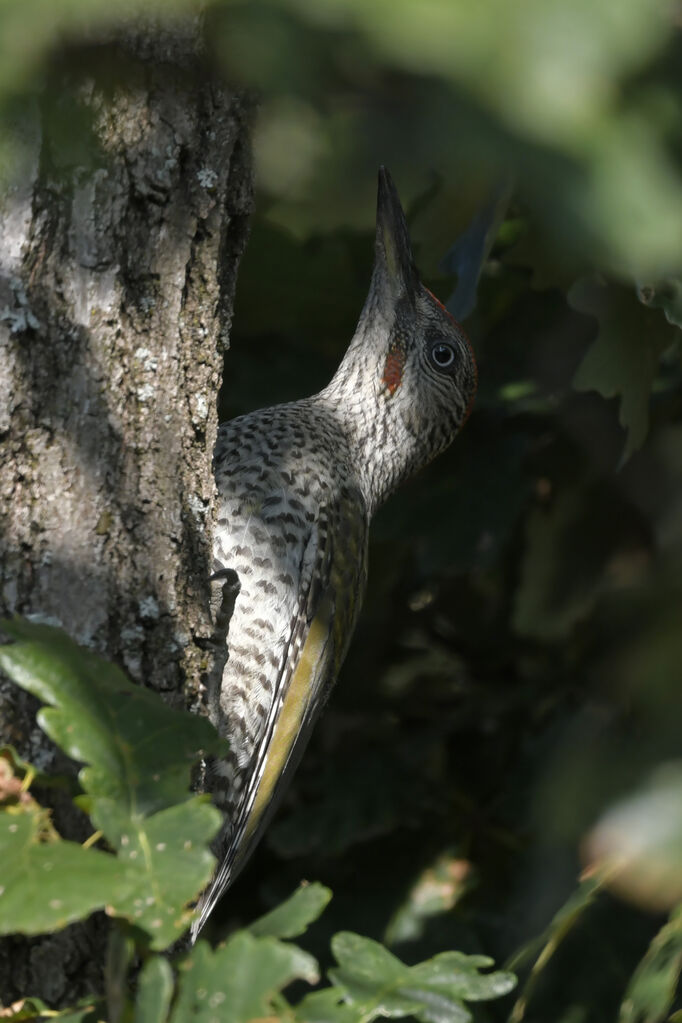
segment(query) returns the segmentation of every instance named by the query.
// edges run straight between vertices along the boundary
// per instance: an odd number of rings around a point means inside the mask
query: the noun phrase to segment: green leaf
[[[633,291],[613,286],[595,278],[583,278],[574,284],[568,295],[569,301],[576,309],[595,316],[599,323],[598,336],[575,374],[574,385],[580,391],[596,390],[607,398],[618,397],[620,404],[619,419],[627,433],[624,457],[628,457],[642,445],[647,436],[649,420],[649,401],[661,354],[676,338],[676,331],[654,311],[643,306]]]
[[[190,769],[200,750],[217,753],[226,746],[206,719],[167,708],[156,694],[130,683],[116,667],[79,647],[59,630],[14,619],[2,628],[19,641],[0,649],[0,665],[17,684],[54,705],[39,714],[44,730],[71,756],[88,764],[79,774],[88,797],[92,820],[118,854],[118,859],[89,851],[87,855],[101,857],[108,867],[99,867],[103,879],[107,869],[112,878],[126,877],[126,884],[97,897],[96,905],[107,904],[115,915],[123,916],[152,935],[151,948],[164,948],[186,929],[193,915],[188,905],[210,878],[215,860],[206,846],[220,826],[221,816],[205,797],[189,796]],[[81,916],[88,912],[88,900],[80,900]],[[44,931],[51,923],[40,924],[36,916],[33,927]],[[72,909],[70,920],[79,915]]]
[[[529,961],[534,960],[531,971],[522,988],[509,1018],[514,1023],[524,1017],[525,1010],[547,965],[562,942],[573,930],[593,904],[603,884],[600,877],[589,877],[584,880],[557,912],[544,932],[536,938],[522,946],[507,963],[509,969],[516,970]]]
[[[495,964],[491,957],[474,955],[470,956],[454,951],[440,953],[429,960],[411,968],[412,977],[422,986],[457,991],[457,996],[467,1001],[480,1001],[493,999],[509,993],[515,985],[515,979],[511,974],[499,971],[489,974],[484,974],[477,972]]]
[[[123,1016],[127,1001],[129,983],[128,974],[135,952],[135,945],[129,928],[115,925],[109,929],[106,952],[104,974],[104,986],[107,1009],[107,1015],[109,1023],[120,1023]]]
[[[515,977],[506,971],[480,975],[479,970],[491,966],[493,960],[483,956],[468,956],[455,952],[444,953],[415,966],[408,967],[378,943],[350,932],[341,932],[332,939],[332,950],[340,966],[329,972],[331,981],[342,990],[347,1001],[361,1011],[364,1018],[371,1019],[377,1016],[401,1017],[413,1015],[426,1023],[465,1023],[472,1018],[463,1002],[495,999],[509,993],[517,983]]]
[[[134,1013],[134,1023],[163,1023],[167,1018],[174,987],[173,973],[167,960],[160,956],[152,956],[145,964],[139,976],[137,994]]]
[[[206,1023],[218,1019],[223,1023],[246,1023],[250,1020],[274,1015],[271,999],[296,978],[315,984],[319,978],[316,960],[295,946],[286,944],[273,938],[256,938],[242,930],[236,934],[223,946],[214,951],[204,942],[199,942],[188,957],[179,964],[179,991],[171,1017],[172,1023],[183,1023],[190,1019],[195,1023]]]
[[[544,932],[527,944],[521,947],[507,964],[510,970],[516,969],[531,958],[538,959],[540,951],[544,950],[542,957],[543,965],[559,944],[572,930],[581,919],[583,915],[593,904],[604,883],[600,878],[590,877],[582,881],[578,887],[555,914]]]
[[[620,1010],[619,1023],[663,1023],[673,1002],[682,970],[682,907],[678,906],[667,923],[654,938],[646,954],[631,977]]]
[[[280,938],[292,938],[304,933],[310,924],[320,916],[332,897],[332,891],[319,883],[301,885],[289,898],[275,908],[252,923],[247,930],[256,937],[269,936]]]
[[[450,852],[442,853],[430,866],[421,872],[395,912],[386,929],[383,941],[392,946],[398,943],[420,938],[429,920],[452,909],[471,887],[471,865],[467,860]]]
[[[41,841],[42,810],[5,810],[0,815],[0,861],[3,865],[0,888],[0,934],[36,934],[60,929],[117,900],[125,899],[133,886],[130,873],[122,863],[113,856],[63,840]]]
[[[131,683],[117,667],[74,643],[62,630],[17,619],[2,624],[3,631],[17,641],[0,648],[0,665],[13,681],[52,707],[40,711],[39,722],[48,735],[74,759],[89,765],[80,772],[81,784],[94,801],[103,798],[120,802],[132,814],[150,814],[187,798],[191,767],[201,752],[218,754],[227,748],[207,719],[167,707],[155,693]]]
[[[406,967],[401,961],[378,942],[350,932],[339,932],[332,940],[332,951],[342,970],[346,970],[360,982],[365,981],[372,983],[395,984],[404,978]]]
[[[342,990],[337,987],[329,987],[312,993],[305,996],[295,1008],[295,1018],[303,1023],[357,1023],[358,1015],[356,1009],[344,1003]]]
[[[188,905],[211,877],[216,860],[206,846],[219,826],[221,817],[217,809],[209,804],[206,796],[197,796],[181,804],[161,811],[151,817],[126,816],[114,802],[99,801],[94,819],[115,847],[121,861],[130,865],[133,883],[122,899],[112,900],[112,912],[125,917],[152,935],[151,948],[159,951],[173,942],[188,927],[194,912]]]

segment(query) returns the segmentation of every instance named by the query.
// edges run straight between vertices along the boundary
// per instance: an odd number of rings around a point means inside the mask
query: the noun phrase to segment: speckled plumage
[[[235,569],[241,583],[228,634],[229,656],[219,688],[209,694],[211,718],[231,743],[229,758],[212,766],[214,798],[226,815],[218,872],[201,900],[193,929],[194,937],[255,845],[287,780],[300,758],[315,719],[337,675],[355,625],[366,581],[368,528],[372,514],[394,488],[446,447],[466,417],[476,386],[475,363],[465,334],[419,281],[413,266],[404,216],[388,173],[380,171],[374,272],[367,301],[351,344],[332,382],[316,396],[242,416],[221,426],[215,452],[215,472],[219,498],[214,550],[215,567]]]

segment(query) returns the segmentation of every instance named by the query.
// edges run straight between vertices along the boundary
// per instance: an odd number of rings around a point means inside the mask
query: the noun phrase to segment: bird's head
[[[475,360],[467,335],[439,301],[421,283],[413,262],[406,220],[393,182],[386,168],[379,169],[374,268],[369,292],[352,342],[332,385],[343,396],[347,409],[354,418],[358,438],[364,440],[374,504],[378,504],[402,480],[411,475],[449,445],[468,416],[476,389],[477,377]]]

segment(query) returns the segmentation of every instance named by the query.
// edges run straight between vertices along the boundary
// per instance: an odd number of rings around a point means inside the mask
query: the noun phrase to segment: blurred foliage
[[[373,203],[373,185],[368,169],[387,162],[409,197],[427,188],[435,168],[459,196],[454,207],[451,191],[440,199],[440,233],[450,243],[457,220],[470,214],[502,171],[515,176],[519,195],[541,221],[552,257],[572,263],[588,256],[609,270],[638,274],[650,284],[679,270],[682,229],[682,184],[679,173],[681,127],[678,4],[672,0],[522,0],[473,4],[464,0],[313,0],[208,0],[202,5],[206,20],[207,56],[230,80],[256,88],[263,98],[256,139],[260,181],[271,196],[270,217],[304,235],[320,229],[367,222]],[[0,110],[4,115],[3,148],[21,142],[21,104],[41,86],[58,47],[84,45],[101,50],[101,34],[139,12],[162,23],[198,10],[197,0],[119,0],[118,4],[99,0],[5,0],[0,7]],[[76,154],[77,117],[55,95],[51,119],[61,147]],[[92,60],[91,75],[117,78],[122,72],[120,61]]]
[[[509,961],[520,974],[519,994],[475,1009],[476,1019],[534,1023],[649,1023],[682,1018],[678,897],[682,865],[679,807],[682,635],[682,387],[678,331],[682,322],[682,53],[680,7],[674,0],[496,0],[475,4],[462,0],[272,0],[268,3],[206,1],[207,66],[262,96],[254,136],[259,190],[251,240],[240,273],[222,416],[314,392],[331,376],[354,329],[369,281],[376,166],[389,165],[407,207],[417,265],[435,294],[473,308],[466,322],[479,361],[480,393],[471,419],[455,445],[382,509],[373,530],[368,598],[347,663],[280,815],[210,927],[217,937],[278,904],[302,877],[318,877],[337,897],[300,943],[327,967],[332,933],[350,928],[389,945],[409,964],[452,947]],[[11,175],[31,125],[24,112],[48,81],[52,100],[42,106],[54,166],[100,161],[75,110],[66,107],[59,82],[79,69],[103,87],[125,85],[126,68],[110,58],[101,33],[140,5],[6,0],[0,8],[0,110],[5,174]],[[194,8],[187,0],[144,5],[145,15],[165,19]],[[148,977],[149,991],[164,988],[161,975]],[[315,1012],[332,1013],[325,994]]]

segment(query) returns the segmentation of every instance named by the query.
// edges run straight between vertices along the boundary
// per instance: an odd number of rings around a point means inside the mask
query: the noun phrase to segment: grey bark
[[[209,585],[213,500],[211,457],[217,426],[216,402],[231,319],[237,265],[245,243],[251,195],[247,102],[229,93],[207,74],[193,24],[170,34],[148,28],[114,41],[96,40],[70,55],[57,87],[58,100],[87,113],[93,125],[88,160],[75,163],[56,135],[48,99],[25,126],[26,160],[23,176],[0,199],[0,608],[62,625],[74,638],[118,662],[138,682],[153,687],[173,703],[200,708],[206,677],[216,668],[208,639],[212,632]],[[58,1007],[101,987],[103,922],[95,920],[41,940],[10,939],[0,944],[0,1000],[6,1002],[31,993]],[[0,742],[10,742],[42,769],[54,767],[55,752],[36,725],[34,703],[5,680],[0,685]],[[98,77],[98,66],[126,69],[106,85]],[[58,820],[62,829],[76,834],[79,827],[66,811]]]

